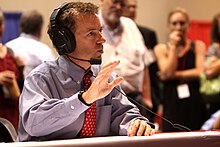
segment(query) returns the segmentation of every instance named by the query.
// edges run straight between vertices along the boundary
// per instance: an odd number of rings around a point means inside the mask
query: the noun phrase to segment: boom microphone
[[[77,60],[88,62],[92,65],[99,65],[103,62],[102,61],[101,59],[94,58],[90,58],[90,60],[88,60],[77,58],[73,56],[66,54],[65,53],[66,56]]]
[[[128,96],[124,93],[115,87],[113,88],[118,91],[120,93],[126,97],[131,101],[135,103],[137,105],[141,107],[147,111],[155,115],[168,123],[174,128],[179,130],[184,131],[191,132],[191,130],[185,126],[178,124],[173,124],[172,122],[165,118],[161,116],[160,116],[149,109],[136,101],[135,100]],[[69,58],[71,58],[82,61],[89,62],[89,63],[94,65],[95,64],[101,64],[102,62],[102,60],[101,59],[91,58],[89,59],[91,60],[88,60],[77,58],[67,54],[64,54]],[[150,122],[147,123],[153,128],[155,128],[154,124]],[[92,74],[90,75],[96,78],[96,76]]]
[[[162,119],[168,123],[174,128],[182,131],[192,132],[190,129],[185,126],[178,124],[175,123],[174,125],[172,122],[165,118],[161,116],[160,116],[149,109],[136,101],[130,97],[128,96],[117,88],[115,87],[113,88],[116,90],[120,93],[126,97],[131,101],[135,103],[137,105],[143,108],[147,111],[153,114]],[[155,128],[154,124],[150,122],[148,122],[151,127]],[[94,76],[93,74],[92,76],[96,78],[95,74]]]
[[[128,96],[124,93],[120,91],[120,90],[115,87],[113,88],[118,91],[120,93],[126,97],[131,101],[135,103],[137,105],[143,108],[147,111],[153,114],[162,119],[171,125],[173,128],[183,131],[191,132],[191,130],[185,126],[178,124],[173,124],[172,122],[165,118],[161,116],[160,116],[149,109],[136,101]]]

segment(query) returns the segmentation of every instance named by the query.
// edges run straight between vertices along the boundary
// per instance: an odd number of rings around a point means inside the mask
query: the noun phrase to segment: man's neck
[[[65,55],[64,56],[65,58],[74,64],[85,70],[88,70],[91,66],[91,65],[88,61],[88,63],[85,61],[80,61],[69,57]]]
[[[120,26],[120,21],[114,21],[116,22],[112,21],[111,21],[102,16],[104,22],[108,27],[109,29],[114,30],[119,26]]]
[[[120,22],[115,23],[111,22],[105,20],[106,23],[111,30],[113,30],[117,28],[120,24]]]

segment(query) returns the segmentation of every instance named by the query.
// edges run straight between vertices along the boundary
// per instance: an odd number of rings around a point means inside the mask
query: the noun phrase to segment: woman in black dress
[[[204,71],[205,51],[205,45],[202,41],[196,40],[191,40],[187,38],[187,31],[189,27],[189,17],[185,10],[181,8],[175,8],[168,16],[168,27],[170,31],[169,35],[169,39],[167,43],[163,44],[158,44],[154,49],[156,57],[158,62],[159,70],[158,74],[160,78],[164,83],[163,96],[163,113],[164,117],[171,121],[172,123],[176,123],[187,127],[192,130],[199,130],[201,126],[205,120],[206,116],[206,111],[205,106],[200,95],[199,88],[199,74]],[[166,132],[175,131],[182,131],[175,128],[167,122],[163,122],[162,130]]]

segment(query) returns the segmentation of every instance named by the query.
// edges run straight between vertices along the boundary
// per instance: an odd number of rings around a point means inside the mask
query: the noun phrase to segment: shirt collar
[[[39,38],[36,37],[32,35],[24,33],[21,33],[20,36],[21,37],[33,39],[39,41]]]
[[[102,67],[99,65],[93,65],[87,70],[86,70],[82,68],[76,64],[68,60],[63,56],[59,56],[58,59],[58,65],[62,70],[63,71],[70,76],[76,81],[81,81],[83,77],[87,72],[91,72],[94,78],[95,77],[96,77],[99,71],[99,69]]]

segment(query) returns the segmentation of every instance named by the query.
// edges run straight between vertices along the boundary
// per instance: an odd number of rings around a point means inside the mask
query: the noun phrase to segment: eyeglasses
[[[125,4],[124,0],[110,0],[113,2],[111,3],[118,4],[123,8],[124,6],[125,8]]]
[[[128,9],[136,9],[138,7],[135,5],[125,5],[125,7],[123,8]]]
[[[179,25],[184,26],[186,23],[186,21],[175,21],[170,23],[174,26],[176,26],[177,24],[181,24]]]

